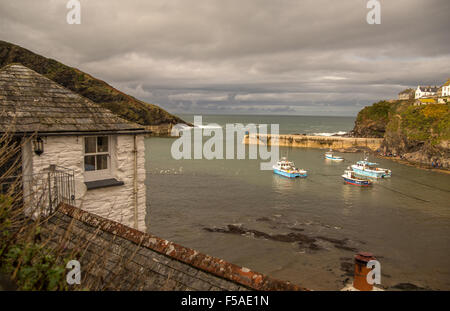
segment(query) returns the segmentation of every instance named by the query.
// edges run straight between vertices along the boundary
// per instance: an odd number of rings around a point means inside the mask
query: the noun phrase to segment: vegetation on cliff
[[[387,123],[389,122],[389,114],[394,104],[391,102],[384,101],[380,101],[364,108],[358,113],[357,117],[353,131],[353,134],[358,137],[367,137],[382,138],[384,135]]]
[[[450,140],[450,113],[448,104],[430,104],[422,106],[401,105],[394,113],[400,118],[401,122],[390,122],[387,127],[389,131],[401,131],[407,138],[409,140],[428,142],[432,145],[436,145],[440,143],[444,140]]]
[[[161,108],[155,105],[143,102],[114,88],[105,82],[95,78],[77,69],[65,65],[55,60],[43,57],[21,47],[4,41],[0,41],[0,68],[11,63],[20,63],[41,74],[63,86],[99,104],[125,119],[143,125],[154,125],[167,124],[186,123],[184,121]]]
[[[383,147],[386,152],[399,155],[412,162],[434,165],[436,163],[440,166],[445,167],[449,167],[450,116],[449,104],[432,104],[417,106],[413,104],[414,100],[381,101],[361,110],[356,119],[353,135],[361,137],[380,137],[384,138]]]

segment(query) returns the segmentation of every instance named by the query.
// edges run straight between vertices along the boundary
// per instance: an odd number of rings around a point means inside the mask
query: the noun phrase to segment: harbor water
[[[372,252],[381,264],[381,284],[388,289],[419,289],[450,290],[450,269],[448,262],[450,251],[450,175],[424,170],[383,159],[370,158],[381,166],[392,170],[392,178],[375,181],[371,187],[358,187],[344,183],[341,176],[346,168],[363,157],[358,153],[336,153],[344,158],[344,162],[334,162],[324,159],[325,149],[280,148],[280,156],[287,155],[297,166],[308,171],[308,177],[293,180],[259,169],[261,160],[244,159],[240,160],[174,160],[171,155],[171,147],[176,138],[151,138],[146,138],[147,202],[147,225],[150,233],[208,254],[251,269],[316,290],[339,290],[353,277],[353,256],[359,251]],[[353,117],[202,116],[204,123],[216,123],[222,126],[226,123],[280,123],[280,133],[322,133],[326,135],[350,130],[353,126]],[[182,116],[188,123],[193,121],[193,116]]]

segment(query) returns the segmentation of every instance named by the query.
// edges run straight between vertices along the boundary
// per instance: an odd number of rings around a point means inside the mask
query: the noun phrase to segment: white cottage
[[[442,97],[446,97],[450,96],[450,79],[448,79],[441,87],[441,95]]]
[[[425,97],[429,97],[437,95],[437,92],[439,88],[435,86],[421,86],[419,85],[416,90],[415,93],[415,99],[423,98]]]
[[[22,149],[22,174],[25,180],[41,176],[50,179],[50,172],[69,172],[68,175],[51,175],[52,183],[61,183],[59,193],[53,193],[53,197],[67,195],[61,193],[61,189],[65,189],[71,204],[103,217],[117,221],[145,232],[146,196],[144,158],[144,136],[146,132],[143,126],[129,122],[113,114],[108,110],[65,88],[30,69],[19,64],[12,64],[0,69],[0,132],[11,132],[26,141]],[[66,182],[70,176],[74,176],[72,182]]]

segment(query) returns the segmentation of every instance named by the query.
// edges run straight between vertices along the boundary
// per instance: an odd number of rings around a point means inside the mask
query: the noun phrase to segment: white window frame
[[[93,136],[87,136],[83,137],[83,157],[82,161],[84,176],[85,181],[87,182],[91,181],[107,179],[112,178],[112,158],[111,156],[113,148],[113,140],[110,135],[97,135]],[[99,137],[107,137],[108,141],[108,152],[104,152],[86,153],[86,138],[97,138]],[[85,156],[105,155],[107,155],[107,169],[90,171],[85,171]],[[97,145],[97,139],[96,142]]]

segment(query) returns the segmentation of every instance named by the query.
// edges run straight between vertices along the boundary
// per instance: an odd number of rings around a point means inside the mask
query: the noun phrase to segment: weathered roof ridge
[[[131,131],[144,130],[145,127],[121,118],[109,110],[66,88],[46,77],[19,63],[12,63],[0,68],[0,124],[2,128],[10,128],[17,132],[37,132],[41,133],[58,132],[95,131]]]
[[[9,67],[17,65],[22,66],[29,69],[29,68],[18,62],[14,62],[7,64],[2,67],[0,67],[0,71],[7,69]]]
[[[436,86],[426,85],[428,86],[422,86],[420,85],[418,86],[421,91],[426,91],[431,92],[429,91],[433,92],[434,90],[434,92],[438,90],[440,88]]]
[[[78,208],[65,204],[61,204],[58,211],[66,215],[82,222],[88,225],[101,230],[121,237],[131,242],[187,264],[205,272],[236,283],[251,289],[264,291],[271,290],[286,290],[290,291],[309,290],[286,281],[277,280],[268,276],[234,264],[229,263],[221,259],[207,255],[160,238],[150,234],[142,232],[117,222],[93,214]]]

